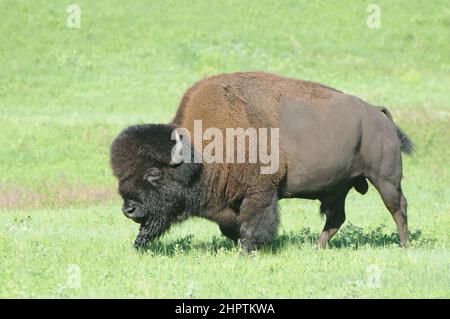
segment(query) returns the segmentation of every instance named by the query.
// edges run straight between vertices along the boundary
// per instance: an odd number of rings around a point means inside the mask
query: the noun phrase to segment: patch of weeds
[[[14,224],[24,226],[28,225],[32,220],[32,216],[30,215],[25,216],[27,217],[15,217],[14,220]]]
[[[392,246],[400,246],[400,240],[398,232],[393,232],[389,233],[385,232],[386,225],[382,224],[366,231],[361,227],[359,227],[351,223],[346,224],[330,242],[330,246],[335,248],[348,247],[356,249],[361,246],[381,247]],[[409,236],[410,242],[421,247],[430,245],[436,241],[432,238],[423,238],[421,229],[416,229],[409,232]]]
[[[275,252],[289,246],[293,245],[297,246],[310,245],[314,244],[317,240],[319,234],[312,232],[309,227],[304,227],[298,232],[292,232],[282,234],[276,237],[271,244],[266,248],[272,252]]]
[[[348,224],[344,226],[330,242],[330,247],[335,248],[350,248],[357,249],[362,246],[378,247],[399,246],[400,242],[399,236],[397,232],[393,232],[389,233],[385,232],[386,225],[382,224],[366,230],[349,222]],[[141,251],[145,253],[153,255],[176,256],[188,253],[193,250],[197,250],[216,254],[230,251],[239,250],[239,246],[229,239],[222,236],[213,236],[211,241],[193,243],[194,235],[191,234],[168,243],[160,240],[151,243]],[[267,254],[274,254],[289,246],[303,246],[307,245],[312,246],[316,245],[320,233],[312,232],[309,227],[304,227],[298,232],[294,232],[284,233],[276,237],[271,244],[260,248],[260,252]],[[424,237],[420,228],[409,232],[410,243],[415,247],[430,247],[437,241],[430,237]]]
[[[196,245],[196,249],[202,250],[205,251],[210,251],[215,253],[234,250],[237,246],[233,241],[223,236],[213,236],[212,241],[210,242],[203,242]]]
[[[151,243],[146,247],[141,250],[142,252],[151,254],[169,256],[179,255],[187,253],[192,249],[192,241],[195,235],[190,234],[186,236],[169,243],[166,243],[160,240]]]

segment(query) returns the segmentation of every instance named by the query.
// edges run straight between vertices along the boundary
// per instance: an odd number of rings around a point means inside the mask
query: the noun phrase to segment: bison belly
[[[349,184],[351,180],[362,174],[362,164],[359,150],[361,142],[361,106],[354,104],[348,97],[340,100],[320,100],[315,104],[307,103],[293,99],[284,101],[280,110],[280,132],[282,147],[288,159],[288,168],[284,182],[280,188],[280,197],[299,197],[315,199],[333,192],[344,185]]]

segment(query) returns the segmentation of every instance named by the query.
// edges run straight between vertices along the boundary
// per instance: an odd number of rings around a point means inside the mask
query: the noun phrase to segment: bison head
[[[140,230],[135,242],[136,248],[141,248],[154,239],[162,235],[170,226],[174,222],[180,219],[186,208],[186,200],[190,187],[200,173],[200,164],[183,162],[182,157],[179,153],[182,145],[179,135],[174,131],[175,127],[167,125],[160,125],[146,124],[133,126],[124,130],[114,141],[111,146],[111,164],[113,171],[119,182],[119,193],[123,199],[122,211],[127,217],[140,224]]]

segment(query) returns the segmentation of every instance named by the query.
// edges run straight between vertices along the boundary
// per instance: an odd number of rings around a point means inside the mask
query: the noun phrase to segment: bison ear
[[[150,183],[154,186],[156,186],[157,181],[162,177],[162,170],[156,167],[152,167],[152,168],[146,170],[145,174],[144,175],[144,180]]]
[[[173,167],[170,171],[170,176],[175,180],[186,186],[190,186],[196,179],[199,175],[202,167],[200,163],[187,163],[183,162],[182,164],[176,167]]]

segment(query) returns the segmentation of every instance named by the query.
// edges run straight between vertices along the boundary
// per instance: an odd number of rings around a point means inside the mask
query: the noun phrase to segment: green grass
[[[382,22],[381,30],[366,27],[368,1],[326,1],[263,1],[253,2],[231,1],[77,1],[82,11],[80,29],[67,29],[66,3],[58,1],[1,1],[0,10],[0,297],[255,297],[356,297],[361,298],[450,297],[450,171],[448,167],[450,153],[450,5],[444,1],[380,1]],[[417,147],[416,155],[404,159],[404,190],[408,199],[412,244],[409,250],[398,249],[394,224],[373,187],[365,197],[352,191],[348,199],[346,225],[328,250],[318,252],[312,242],[325,222],[318,215],[318,203],[304,200],[285,200],[281,202],[282,221],[279,234],[272,246],[251,256],[240,257],[239,250],[221,236],[217,226],[204,220],[194,219],[177,226],[144,253],[138,253],[131,247],[138,227],[122,216],[108,160],[109,143],[125,126],[141,122],[167,122],[173,117],[183,91],[200,78],[218,73],[245,70],[263,70],[324,83],[361,97],[373,104],[387,106],[400,126],[412,137]],[[81,283],[72,289],[68,282],[73,276],[70,264],[79,266]],[[380,279],[379,289],[366,285],[374,266]]]

